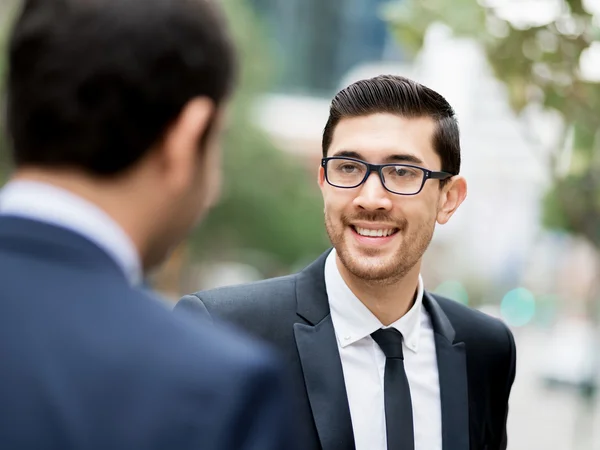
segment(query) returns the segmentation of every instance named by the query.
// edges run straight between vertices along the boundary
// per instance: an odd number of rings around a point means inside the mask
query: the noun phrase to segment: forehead
[[[399,162],[417,163],[433,169],[439,169],[441,162],[433,147],[433,138],[436,127],[434,120],[428,117],[408,118],[386,113],[342,119],[335,128],[332,141],[327,156],[354,156],[372,163]]]

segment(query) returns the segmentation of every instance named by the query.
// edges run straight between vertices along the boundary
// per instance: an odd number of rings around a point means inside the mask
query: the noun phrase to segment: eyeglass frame
[[[331,157],[324,157],[321,161],[327,183],[334,187],[342,189],[354,189],[364,184],[371,174],[373,172],[378,172],[381,183],[385,190],[393,194],[400,195],[410,196],[419,194],[422,190],[427,180],[432,179],[444,180],[453,177],[454,175],[450,173],[442,171],[434,171],[418,166],[409,164],[399,163],[373,164],[367,162],[356,158],[340,156],[335,156]],[[397,166],[408,167],[421,170],[424,174],[421,185],[417,192],[410,194],[405,194],[393,191],[387,187],[385,181],[383,173],[383,169],[390,166]],[[358,184],[352,186],[339,186],[332,183],[329,180],[327,168],[327,162],[331,160],[347,160],[363,164],[368,168],[364,177]]]

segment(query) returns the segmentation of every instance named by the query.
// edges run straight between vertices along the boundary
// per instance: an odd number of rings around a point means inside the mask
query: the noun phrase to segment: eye
[[[422,172],[419,170],[411,167],[403,166],[389,166],[386,171],[387,175],[397,179],[409,180],[414,178],[418,178],[422,176]]]
[[[356,162],[340,160],[333,163],[332,167],[336,172],[342,175],[357,175],[365,171],[365,167],[361,164]]]
[[[404,167],[396,167],[394,173],[396,176],[404,178],[409,178],[417,176],[417,172],[415,169]]]

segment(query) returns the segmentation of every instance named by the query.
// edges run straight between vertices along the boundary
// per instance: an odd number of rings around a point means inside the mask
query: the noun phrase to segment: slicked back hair
[[[428,117],[434,120],[436,124],[436,130],[433,137],[433,147],[440,157],[442,164],[441,169],[454,175],[459,174],[461,161],[459,129],[453,108],[449,104],[441,95],[431,89],[405,77],[389,75],[383,75],[355,82],[338,93],[331,102],[329,117],[323,132],[322,145],[323,157],[326,157],[331,144],[336,126],[344,118],[360,117],[380,113],[388,113],[407,118],[417,118]]]

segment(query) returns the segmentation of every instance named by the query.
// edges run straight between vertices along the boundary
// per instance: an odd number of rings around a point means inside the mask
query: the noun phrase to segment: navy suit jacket
[[[27,219],[0,216],[0,449],[112,450],[239,449],[270,450],[290,448],[282,379],[279,367],[268,350],[231,330],[208,323],[190,326],[183,317],[177,317],[155,298],[129,285],[124,274],[110,257],[90,241],[65,229]]]
[[[195,314],[200,324],[207,317],[226,319],[276,346],[286,361],[294,388],[295,418],[304,438],[304,450],[353,450],[355,444],[342,367],[329,307],[324,276],[324,266],[329,250],[308,267],[297,274],[255,283],[200,292],[184,297],[174,310],[188,315]],[[509,397],[516,370],[516,351],[512,332],[500,321],[449,299],[425,292],[423,303],[431,318],[434,331],[439,377],[442,415],[442,450],[505,450],[507,446],[506,425]]]

